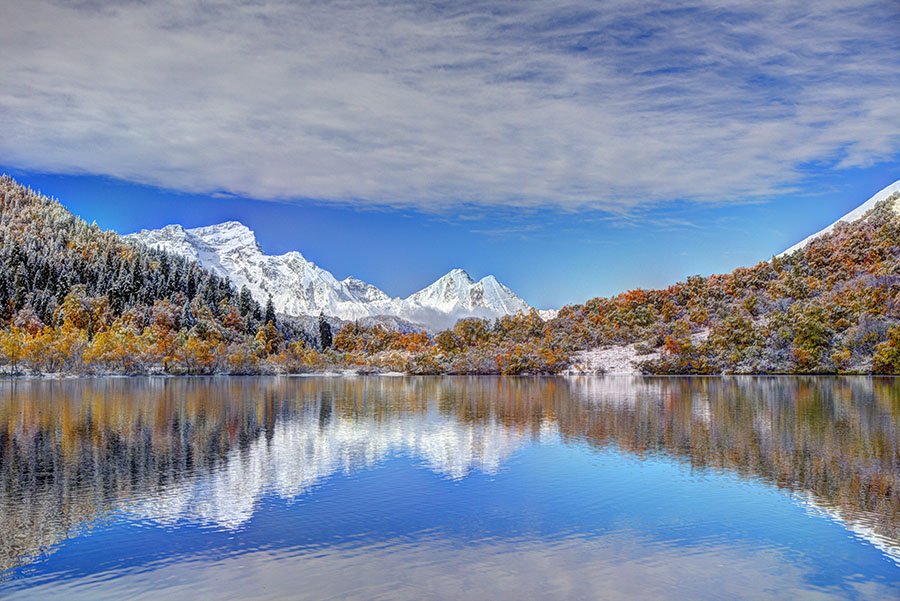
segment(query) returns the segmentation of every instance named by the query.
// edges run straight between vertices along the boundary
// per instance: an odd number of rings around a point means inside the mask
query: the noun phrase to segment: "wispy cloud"
[[[53,172],[101,174],[191,192],[238,194],[263,199],[305,198],[442,211],[461,206],[509,206],[622,211],[670,199],[723,201],[763,196],[795,186],[811,163],[836,170],[895,159],[900,153],[900,43],[896,31],[900,10],[896,1],[823,0],[819,2],[700,0],[685,2],[540,2],[525,0],[482,2],[280,1],[223,1],[66,2],[1,0],[0,36],[4,47],[0,68],[0,162],[12,167]]]
[[[497,238],[514,237],[522,239],[529,239],[542,230],[542,225],[533,223],[531,224],[523,224],[517,225],[513,224],[497,227],[489,227],[477,229],[471,229],[471,233],[481,234],[493,238]]]
[[[595,221],[605,223],[614,228],[625,228],[630,227],[651,228],[659,230],[692,229],[704,229],[704,226],[692,220],[680,217],[656,215],[647,211],[641,211],[633,213],[606,215],[602,217],[597,217]]]

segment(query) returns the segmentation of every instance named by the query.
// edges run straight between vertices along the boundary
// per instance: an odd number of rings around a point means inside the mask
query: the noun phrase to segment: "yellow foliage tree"
[[[7,362],[11,366],[11,370],[13,374],[17,373],[19,364],[27,355],[27,334],[23,329],[13,326],[8,330],[0,332],[0,347]]]

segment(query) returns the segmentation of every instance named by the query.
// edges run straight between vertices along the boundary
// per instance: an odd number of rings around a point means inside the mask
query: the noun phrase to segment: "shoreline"
[[[119,379],[177,379],[228,378],[352,378],[367,377],[390,378],[425,378],[448,377],[483,378],[555,378],[572,379],[581,378],[628,379],[638,378],[645,379],[696,378],[701,379],[760,378],[879,378],[898,378],[900,374],[844,373],[742,373],[696,374],[689,373],[675,374],[657,374],[637,372],[631,373],[599,373],[577,372],[505,374],[495,373],[467,374],[460,373],[414,374],[398,372],[362,372],[347,370],[342,372],[329,371],[296,373],[252,374],[232,374],[226,373],[204,374],[30,374],[11,375],[0,374],[0,382],[30,382],[76,380]]]

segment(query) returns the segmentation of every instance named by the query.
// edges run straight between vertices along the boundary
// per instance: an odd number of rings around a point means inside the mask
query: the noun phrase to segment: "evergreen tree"
[[[14,277],[13,292],[13,300],[14,304],[17,309],[24,307],[28,288],[27,280],[28,280],[26,271],[23,264],[19,263],[16,268]]]
[[[239,295],[238,305],[240,314],[242,317],[246,317],[252,310],[252,306],[253,302],[251,294],[249,290],[246,286],[242,286]]]
[[[327,349],[332,345],[332,331],[330,326],[323,313],[320,313],[319,318],[319,323],[320,345],[323,351]]]
[[[271,323],[277,327],[277,320],[275,311],[271,296],[269,296],[266,306],[265,313],[265,318],[264,320],[266,324]]]
[[[185,302],[181,313],[180,320],[180,328],[186,330],[192,328],[197,322],[197,321],[193,313],[189,302]]]

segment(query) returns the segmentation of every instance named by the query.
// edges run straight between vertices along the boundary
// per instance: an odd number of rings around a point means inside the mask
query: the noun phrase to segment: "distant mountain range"
[[[276,311],[291,316],[316,315],[320,313],[344,320],[354,320],[385,316],[393,317],[432,329],[451,327],[459,319],[465,317],[495,318],[530,310],[531,306],[491,275],[475,281],[463,269],[454,269],[427,287],[405,298],[393,298],[378,288],[354,277],[338,280],[328,271],[308,260],[299,252],[293,251],[280,255],[265,255],[253,231],[240,222],[230,221],[221,224],[189,229],[176,224],[155,230],[145,230],[125,237],[151,247],[191,259],[220,276],[228,278],[238,289],[246,285],[255,300],[264,305],[271,296]],[[554,312],[543,311],[542,317],[551,317]]]

